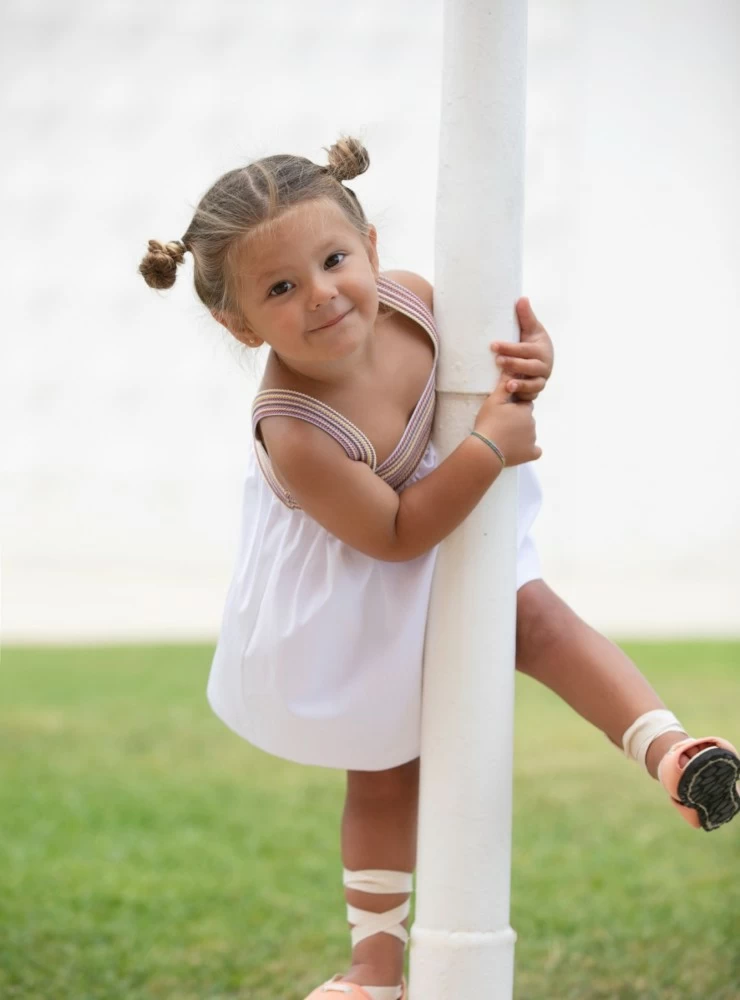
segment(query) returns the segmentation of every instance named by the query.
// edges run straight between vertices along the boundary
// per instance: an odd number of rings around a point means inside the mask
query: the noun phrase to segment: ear
[[[367,240],[369,244],[368,251],[368,255],[372,269],[377,279],[379,275],[379,260],[377,250],[377,229],[371,224],[368,231]]]
[[[256,335],[246,323],[238,321],[232,314],[215,310],[211,310],[212,316],[222,325],[238,340],[247,346],[255,348],[261,346],[264,342],[261,338]]]

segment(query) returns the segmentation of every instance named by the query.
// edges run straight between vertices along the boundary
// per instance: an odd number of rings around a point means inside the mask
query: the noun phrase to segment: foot
[[[668,751],[677,743],[688,738],[688,733],[675,731],[667,733],[655,739],[649,746],[646,757],[646,766],[651,776],[658,780],[658,765]],[[679,763],[682,768],[687,764],[689,760],[703,749],[713,746],[713,743],[703,743],[699,745],[681,753]]]
[[[345,978],[339,973],[312,992],[305,1000],[323,1000],[324,994],[330,994],[339,1000],[339,994],[363,1000],[407,1000],[406,986],[405,979],[399,984],[388,986],[379,986],[374,983],[364,983],[362,970],[369,967],[355,964]]]
[[[719,737],[686,739],[687,746],[681,746],[677,740],[661,758],[658,768],[658,779],[670,796],[674,806],[692,827],[712,831],[730,821],[740,813],[740,759],[734,745]]]
[[[364,963],[353,965],[346,974],[342,975],[339,981],[349,981],[361,986],[399,986],[402,980],[403,972],[403,967]]]

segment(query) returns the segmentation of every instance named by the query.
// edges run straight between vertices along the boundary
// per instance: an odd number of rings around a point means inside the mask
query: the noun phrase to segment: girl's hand
[[[474,429],[494,442],[503,453],[507,466],[513,466],[537,460],[543,452],[536,442],[536,426],[533,413],[533,402],[515,401],[507,390],[507,376],[500,374],[498,382],[493,391],[485,400],[478,413],[474,423]]]
[[[523,297],[516,302],[516,311],[521,333],[520,343],[500,342],[492,342],[491,349],[497,354],[496,361],[504,374],[510,376],[507,386],[508,391],[515,394],[517,399],[523,401],[533,401],[545,387],[546,383],[552,372],[554,357],[553,344],[547,332],[537,319],[527,298]]]

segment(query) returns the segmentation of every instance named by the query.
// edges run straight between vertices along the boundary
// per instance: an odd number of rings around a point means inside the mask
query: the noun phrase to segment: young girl
[[[542,581],[529,531],[541,502],[531,463],[539,457],[531,405],[552,372],[553,346],[525,298],[516,303],[522,343],[494,345],[502,372],[466,439],[440,464],[431,441],[439,336],[432,313],[432,287],[417,274],[379,271],[375,231],[346,182],[368,169],[369,157],[359,141],[345,138],[330,148],[327,167],[293,155],[272,156],[223,175],[203,197],[181,242],[151,242],[139,270],[152,288],[170,288],[186,249],[193,253],[195,290],[213,316],[247,347],[270,346],[260,391],[255,398],[239,552],[208,684],[208,698],[216,714],[239,735],[270,753],[301,763],[347,770],[347,795],[342,822],[342,857],[353,948],[351,967],[311,992],[311,999],[339,993],[356,1000],[397,1000],[407,994],[402,972],[415,857],[422,655],[426,614],[438,543],[459,526],[507,465],[519,467],[517,667],[549,686],[663,784],[684,819],[697,828],[713,830],[740,812],[740,761],[732,744],[712,736],[692,741],[625,654],[578,618]]]

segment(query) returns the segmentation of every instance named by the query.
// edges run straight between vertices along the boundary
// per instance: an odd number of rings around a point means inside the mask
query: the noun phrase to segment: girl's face
[[[376,233],[373,226],[366,238],[356,230],[339,206],[328,198],[298,204],[268,225],[260,227],[247,236],[235,255],[235,286],[245,325],[238,331],[228,324],[235,336],[252,347],[267,342],[282,360],[308,375],[321,373],[323,364],[362,355],[369,342],[378,313]]]

